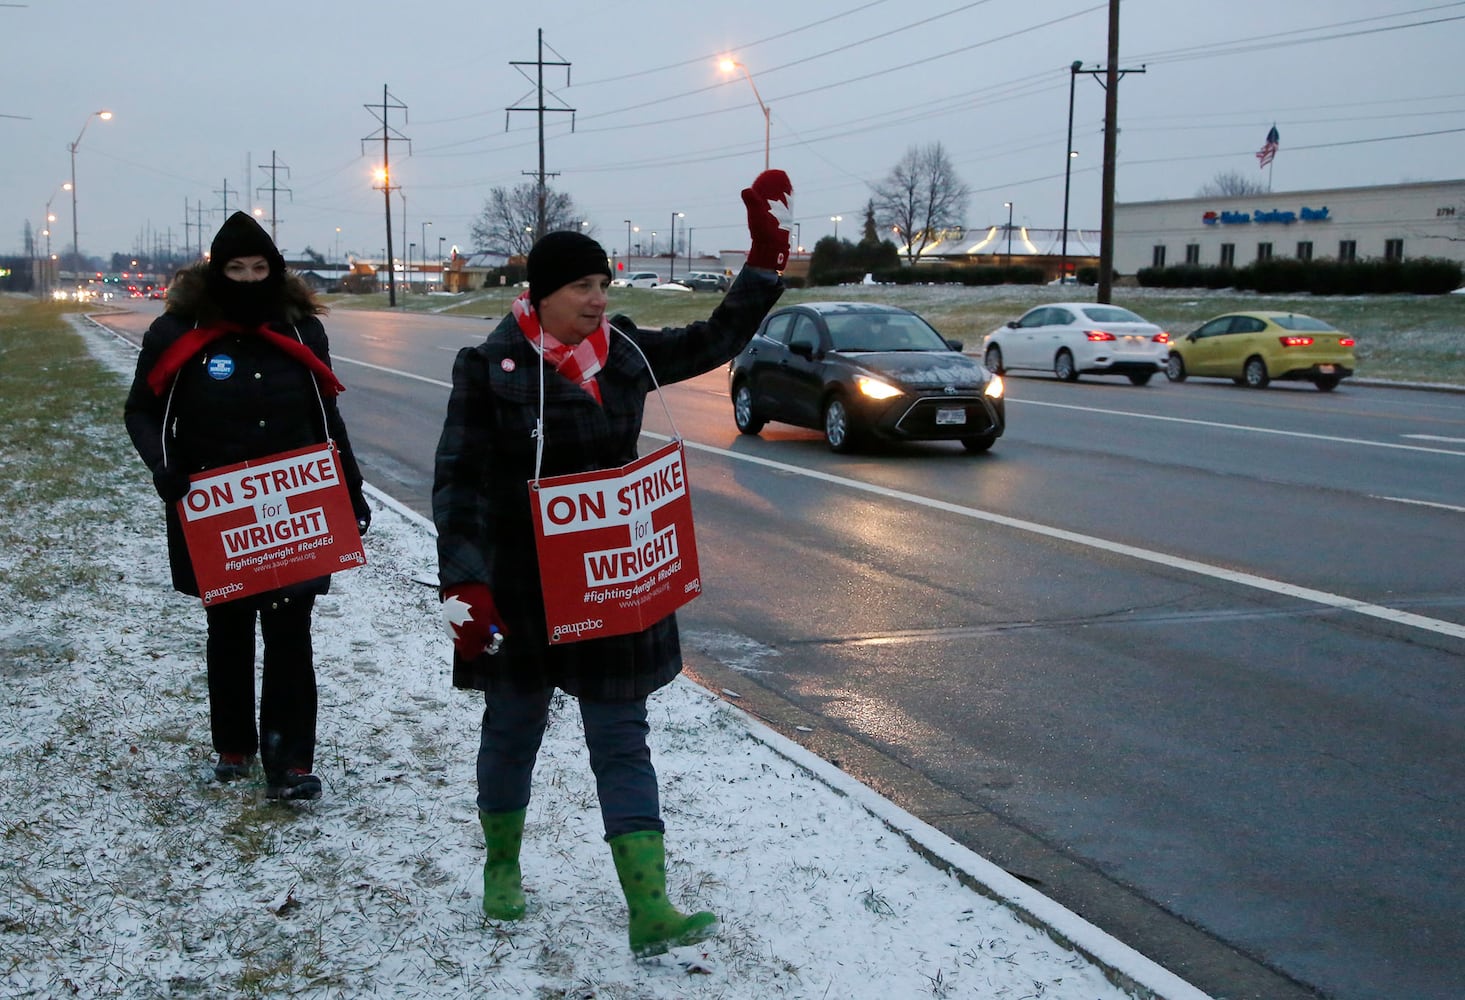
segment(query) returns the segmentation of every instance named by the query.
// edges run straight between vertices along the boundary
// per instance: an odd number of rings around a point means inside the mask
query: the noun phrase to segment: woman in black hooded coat
[[[371,521],[360,474],[334,396],[342,389],[330,370],[328,340],[319,317],[325,311],[302,280],[286,271],[285,262],[267,233],[247,213],[235,212],[214,237],[210,258],[179,272],[169,290],[166,310],[146,332],[125,411],[126,428],[164,503],[169,557],[174,589],[198,598],[199,590],[185,544],[176,502],[186,494],[190,474],[332,440],[362,533]],[[219,758],[213,769],[222,782],[247,775],[259,753],[270,798],[318,799],[322,784],[313,771],[317,702],[310,629],[314,599],[329,590],[330,577],[324,576],[250,598],[207,606],[207,661],[212,739]],[[258,731],[255,722],[254,661],[256,617],[264,644]],[[198,350],[175,347],[183,340]]]

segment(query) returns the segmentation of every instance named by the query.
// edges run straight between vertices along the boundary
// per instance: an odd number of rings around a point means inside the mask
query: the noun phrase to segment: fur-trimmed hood
[[[177,272],[168,290],[166,311],[189,317],[204,325],[226,318],[219,304],[211,297],[208,285],[208,262],[199,261]],[[317,300],[313,291],[301,278],[292,272],[286,271],[283,288],[284,310],[283,319],[288,323],[297,323],[309,316],[325,314],[329,310]]]

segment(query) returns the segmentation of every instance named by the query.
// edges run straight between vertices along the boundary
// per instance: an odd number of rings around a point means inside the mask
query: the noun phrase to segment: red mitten
[[[487,586],[476,582],[449,587],[445,591],[441,610],[445,625],[460,657],[466,660],[476,659],[486,651],[491,654],[497,652],[504,633],[502,622],[491,593]]]
[[[770,169],[760,173],[751,186],[741,192],[747,211],[751,242],[746,263],[751,266],[782,271],[787,263],[792,225],[792,184],[783,170]]]

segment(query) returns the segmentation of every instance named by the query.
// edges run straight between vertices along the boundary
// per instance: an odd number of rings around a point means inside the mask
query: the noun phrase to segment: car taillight
[[[1166,344],[1170,342],[1170,337],[1168,332],[1162,331],[1152,337],[1152,342],[1163,344]]]
[[[1302,336],[1283,336],[1278,338],[1283,347],[1303,347],[1310,346],[1314,343],[1313,338]]]
[[[1116,341],[1115,335],[1105,331],[1091,330],[1086,332],[1087,339],[1092,342]]]
[[[1350,337],[1344,337],[1339,339],[1339,345],[1345,347],[1354,347],[1356,343],[1354,338]]]

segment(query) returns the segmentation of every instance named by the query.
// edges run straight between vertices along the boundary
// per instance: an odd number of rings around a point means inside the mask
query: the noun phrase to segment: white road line
[[[1465,438],[1419,434],[1407,434],[1401,436],[1407,439],[1435,441],[1465,445]]]
[[[339,355],[333,354],[331,358],[332,362],[345,362],[378,371],[424,382],[438,386],[451,389],[452,383],[389,367],[378,365]]]
[[[1019,400],[1009,397],[1008,402],[1034,406],[1068,409],[1091,413],[1099,413],[1165,422],[1170,422],[1208,427],[1347,444],[1465,457],[1465,451],[1434,448],[1390,442],[1384,442],[1242,425],[1106,409],[1085,406],[1030,400]],[[1448,441],[1453,439],[1418,436],[1426,439]]]
[[[694,442],[685,441],[689,448],[853,489],[1084,546],[1257,589],[1465,640],[1465,625],[1427,617],[1337,595],[1103,539],[838,476]],[[338,360],[451,389],[451,383],[345,357],[332,357]],[[1205,421],[1124,413],[1131,416],[1208,426],[1220,426]],[[1434,452],[1439,450],[1409,446],[1382,444],[1378,446]],[[644,436],[663,441],[670,440],[670,436],[643,431]],[[1283,434],[1290,433],[1238,426],[1237,429]],[[1087,410],[1091,408],[1045,403],[1040,405]],[[1465,456],[1465,452],[1439,452]],[[1327,440],[1348,441],[1339,437]]]
[[[764,458],[736,453],[722,448],[686,441],[686,447],[743,462],[949,513],[995,524],[1263,591],[1380,619],[1392,623],[1465,640],[1465,625],[1424,616],[1276,580],[1049,526]],[[658,440],[671,440],[667,435],[642,431],[645,436]]]
[[[1375,495],[1370,495],[1369,498],[1442,509],[1457,512],[1465,513],[1465,507],[1458,506],[1435,502],[1406,498]]]

